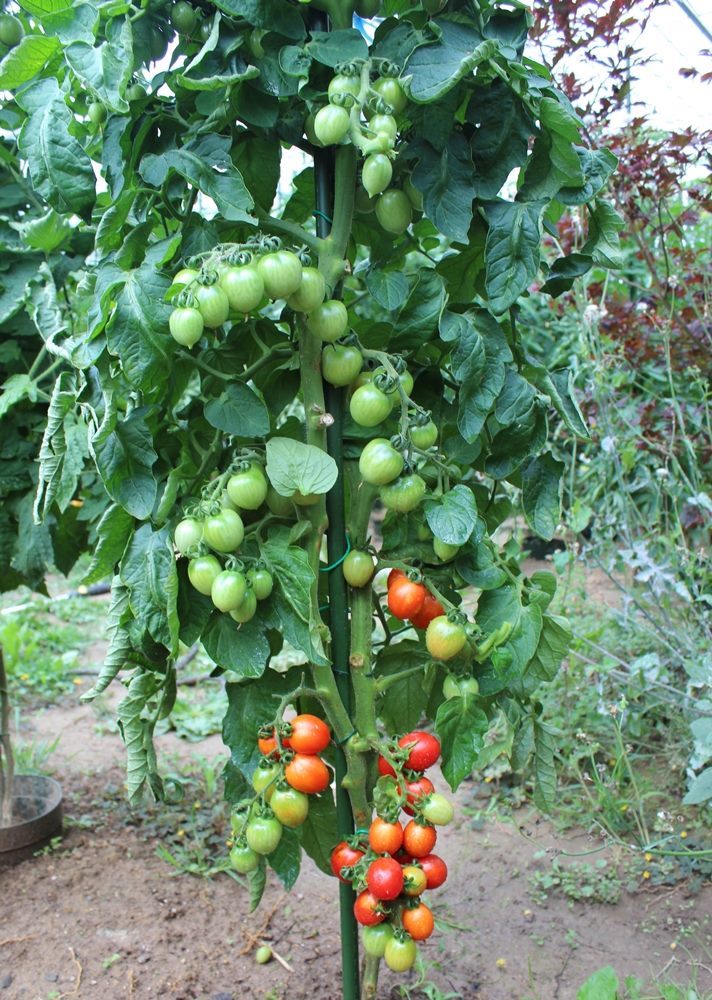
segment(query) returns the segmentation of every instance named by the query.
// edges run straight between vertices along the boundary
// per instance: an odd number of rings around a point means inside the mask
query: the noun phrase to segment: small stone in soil
[[[59,974],[51,972],[50,973],[46,973],[44,977],[46,981],[53,983],[59,981]]]
[[[9,988],[13,981],[14,976],[11,972],[0,978],[0,989],[4,989]]]
[[[233,994],[228,992],[220,992],[211,996],[211,1000],[234,1000]]]

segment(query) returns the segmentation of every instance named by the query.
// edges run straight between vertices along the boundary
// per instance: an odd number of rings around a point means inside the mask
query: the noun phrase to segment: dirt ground
[[[68,829],[60,848],[0,872],[0,1000],[147,1000],[157,997],[173,1000],[337,1000],[340,996],[337,885],[306,860],[293,893],[285,893],[272,875],[260,909],[249,917],[246,890],[224,874],[210,881],[180,874],[156,855],[157,840],[143,812],[133,816],[122,798],[124,750],[118,735],[98,719],[95,708],[70,703],[25,716],[26,738],[60,741],[50,763],[64,787]],[[555,897],[538,906],[528,892],[531,873],[547,868],[557,853],[585,854],[598,844],[585,835],[562,838],[535,813],[522,809],[513,819],[481,823],[472,813],[483,806],[474,786],[466,783],[457,794],[458,821],[441,834],[438,847],[452,874],[445,887],[429,895],[441,927],[421,951],[430,964],[427,977],[443,991],[466,1000],[574,1000],[578,987],[598,968],[611,963],[622,977],[633,974],[647,980],[662,973],[685,983],[695,974],[700,994],[712,989],[712,887],[689,897],[684,884],[622,895],[618,905],[574,904]],[[225,757],[219,736],[189,746],[167,733],[158,740],[160,755]],[[285,960],[292,972],[275,961],[259,967],[253,957],[255,932]],[[413,986],[416,976],[397,977],[385,971],[378,997],[395,999],[397,983]],[[435,995],[414,990],[413,998]]]

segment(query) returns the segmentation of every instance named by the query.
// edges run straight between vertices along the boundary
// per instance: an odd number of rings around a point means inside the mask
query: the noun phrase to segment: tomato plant
[[[451,808],[400,742],[427,713],[442,749],[441,770],[451,789],[497,754],[535,762],[536,800],[545,806],[553,797],[554,738],[538,712],[537,685],[554,675],[568,648],[568,626],[548,609],[556,586],[552,573],[525,577],[512,547],[498,543],[500,525],[520,513],[533,532],[550,539],[558,524],[561,469],[546,435],[552,410],[575,435],[586,433],[567,375],[525,357],[516,320],[519,295],[561,293],[586,268],[606,266],[619,222],[603,191],[615,158],[585,145],[582,126],[542,68],[521,59],[530,21],[525,8],[472,10],[465,4],[389,4],[370,42],[354,26],[348,0],[324,0],[324,11],[273,0],[267,31],[258,5],[219,1],[210,20],[181,0],[169,25],[162,0],[146,0],[138,16],[113,4],[89,27],[76,6],[54,24],[25,13],[2,24],[14,52],[0,64],[5,101],[3,179],[15,198],[18,245],[4,254],[0,326],[23,311],[45,344],[39,365],[3,354],[2,420],[29,415],[29,436],[13,434],[10,502],[3,504],[0,567],[12,582],[45,564],[50,545],[63,566],[76,538],[92,537],[91,580],[112,578],[109,655],[91,698],[120,675],[129,690],[120,710],[132,799],[164,791],[151,741],[156,722],[172,705],[179,644],[199,641],[218,671],[228,671],[225,790],[236,819],[235,844],[260,856],[249,874],[253,901],[261,896],[267,863],[291,886],[303,850],[324,866],[329,847],[379,816],[393,824],[404,806],[421,822],[446,823]],[[310,742],[290,748],[284,725],[306,707],[333,735],[334,774]],[[300,799],[274,783],[280,814],[269,812],[251,783],[259,762],[258,737]],[[587,236],[575,259],[553,256],[541,238],[572,209]],[[408,968],[415,956],[413,937],[397,933],[382,946],[391,968]],[[394,915],[359,888],[356,916],[366,924]],[[23,36],[53,46],[46,71],[25,55]],[[444,882],[445,864],[429,853],[420,862],[431,890]],[[477,683],[444,695],[442,664]],[[296,156],[292,191],[277,195],[289,145]],[[370,951],[362,995],[375,995],[378,956]],[[370,518],[377,503],[387,508],[380,539],[371,539]],[[385,596],[369,552],[377,550],[377,567],[397,572]],[[479,591],[476,612],[462,598],[468,586]],[[345,968],[345,994],[355,996],[353,968]],[[169,66],[155,67],[170,41],[175,46]],[[369,0],[358,9],[374,16],[382,6]],[[76,59],[76,44],[92,49],[93,58]],[[371,644],[376,615],[384,640]],[[284,649],[303,662],[285,668]],[[516,172],[515,198],[504,183]]]

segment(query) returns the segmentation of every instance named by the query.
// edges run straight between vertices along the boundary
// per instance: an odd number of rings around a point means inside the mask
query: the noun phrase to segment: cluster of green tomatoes
[[[394,175],[393,163],[396,157],[399,127],[408,102],[406,94],[399,80],[397,66],[378,60],[379,74],[375,80],[370,79],[373,60],[350,63],[338,68],[327,88],[329,103],[319,109],[307,126],[307,135],[323,146],[332,146],[351,142],[364,156],[361,173],[362,189],[357,198],[357,208],[362,212],[375,211],[379,223],[388,232],[399,235],[406,231],[413,218],[413,210],[422,210],[422,196],[407,176],[402,187],[392,186]]]

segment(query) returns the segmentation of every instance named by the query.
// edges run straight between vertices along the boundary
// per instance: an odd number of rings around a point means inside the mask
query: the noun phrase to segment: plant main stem
[[[14,758],[10,733],[10,706],[7,675],[5,668],[2,648],[0,646],[0,827],[11,825],[12,819],[12,813],[14,770]]]

